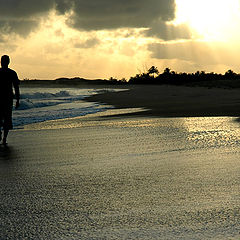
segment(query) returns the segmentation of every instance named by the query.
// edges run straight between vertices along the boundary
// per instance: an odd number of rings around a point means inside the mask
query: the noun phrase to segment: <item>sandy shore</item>
[[[238,100],[238,91],[179,88],[163,86],[138,87],[124,92],[100,94],[89,98],[88,101],[97,101],[115,105],[119,108],[83,117],[58,120],[29,125],[23,129],[10,132],[8,147],[0,146],[0,239],[84,239],[197,239],[240,239],[240,199],[239,195],[240,149],[240,138],[239,119],[235,117],[210,117],[176,118],[172,116],[193,115],[200,115],[202,109],[204,115],[227,115],[226,110],[232,109],[232,115],[237,114]],[[151,116],[171,116],[167,118],[149,117]],[[149,109],[143,112],[141,108]],[[133,107],[138,109],[127,109]]]
[[[166,117],[177,117],[210,116],[240,116],[240,89],[210,89],[197,87],[157,86],[142,85],[140,86],[130,86],[130,90],[122,92],[113,92],[100,94],[92,96],[85,100],[89,101],[105,103],[115,106],[117,108],[145,108],[145,112],[138,113],[138,115]]]
[[[117,115],[125,112],[112,110],[107,113],[80,118],[51,121],[36,125],[27,126],[25,130],[11,131],[9,138],[9,144],[7,148],[0,146],[0,220],[0,235],[2,239],[172,239],[239,239],[240,222],[239,173],[240,136],[239,123],[236,118],[221,117],[209,118],[152,118],[146,117],[108,118],[110,114]]]

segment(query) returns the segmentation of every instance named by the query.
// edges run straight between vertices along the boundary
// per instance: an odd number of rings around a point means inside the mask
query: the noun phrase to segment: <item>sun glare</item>
[[[177,6],[177,14],[176,23],[186,23],[194,30],[200,35],[206,39],[217,40],[221,40],[223,41],[230,38],[234,35],[238,29],[236,29],[240,24],[240,0],[227,0],[229,1],[221,0],[176,0]]]

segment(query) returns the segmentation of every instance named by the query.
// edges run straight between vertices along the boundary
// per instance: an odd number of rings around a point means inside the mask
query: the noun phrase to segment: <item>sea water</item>
[[[63,88],[26,88],[22,87],[21,90],[21,94],[20,107],[17,109],[13,108],[13,124],[15,128],[20,128],[25,125],[35,123],[44,122],[42,121],[70,118],[81,116],[98,112],[104,111],[113,107],[105,105],[96,103],[92,103],[83,101],[85,97],[101,92],[106,91],[117,91],[119,90],[93,89],[85,89]]]

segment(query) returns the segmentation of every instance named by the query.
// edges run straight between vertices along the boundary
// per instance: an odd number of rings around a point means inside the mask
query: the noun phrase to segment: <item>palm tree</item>
[[[158,69],[156,68],[158,67],[152,66],[148,71],[149,76],[151,74],[153,74],[153,78],[155,73],[157,76],[159,73]]]

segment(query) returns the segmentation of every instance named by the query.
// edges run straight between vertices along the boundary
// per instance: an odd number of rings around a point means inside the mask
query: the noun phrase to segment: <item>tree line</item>
[[[137,84],[161,84],[184,85],[203,85],[210,86],[221,85],[231,87],[240,87],[240,75],[229,69],[225,74],[216,73],[212,72],[208,73],[204,71],[198,71],[194,73],[188,73],[182,72],[178,73],[173,71],[169,68],[165,68],[165,70],[160,74],[157,67],[153,66],[147,70],[147,72],[143,73],[137,74],[133,77],[131,77],[128,81],[125,79],[118,80],[113,78],[108,79],[112,82],[120,83]]]

